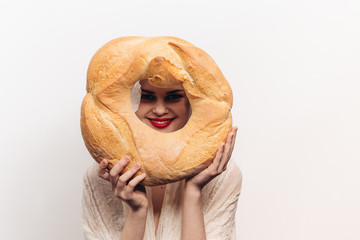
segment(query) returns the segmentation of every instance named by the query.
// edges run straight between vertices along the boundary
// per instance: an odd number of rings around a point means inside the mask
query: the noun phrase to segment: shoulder
[[[98,170],[98,164],[94,163],[84,172],[83,179],[83,203],[85,208],[92,208],[99,212],[98,214],[102,215],[104,219],[108,219],[108,218],[112,221],[116,221],[123,216],[123,210],[122,201],[115,196],[110,182],[107,181],[98,176],[97,172]]]
[[[83,180],[84,184],[88,184],[93,185],[99,182],[99,178],[100,178],[97,174],[98,164],[94,163],[88,167],[85,171],[83,175]]]
[[[241,188],[243,176],[241,171],[237,164],[234,162],[230,162],[229,165],[229,172],[227,173],[228,177],[227,180],[228,182],[232,182],[236,185]]]
[[[230,161],[228,165],[227,170],[222,173],[222,185],[229,191],[238,196],[240,193],[242,185],[242,179],[243,179],[241,170],[240,169],[237,164],[233,161]]]
[[[120,234],[124,224],[124,213],[122,201],[113,194],[111,183],[99,177],[97,173],[98,169],[98,164],[94,163],[86,169],[83,175],[83,185],[82,208],[82,215],[83,229],[85,236],[97,236],[93,238],[97,240],[99,236],[108,236],[105,238],[115,237],[120,238]]]
[[[228,165],[227,169],[221,174],[219,175],[215,178],[208,184],[204,187],[203,191],[204,195],[211,199],[212,198],[216,198],[222,196],[233,196],[237,199],[240,194],[242,183],[242,173],[239,168],[235,162],[231,161]]]
[[[234,162],[230,162],[226,170],[211,181],[204,187],[202,196],[202,200],[204,214],[204,218],[206,223],[208,234],[215,236],[219,231],[212,229],[224,229],[220,232],[231,232],[234,227],[235,216],[237,205],[238,200],[240,195],[242,182],[242,174],[238,166]],[[227,227],[228,231],[223,230]]]
[[[85,194],[90,194],[94,197],[100,198],[105,196],[112,195],[113,195],[110,182],[107,181],[103,179],[98,176],[98,164],[96,163],[91,164],[86,170],[83,175],[83,188]]]
[[[242,173],[240,169],[237,164],[233,161],[230,161],[228,164],[227,169],[221,174],[214,179],[215,180],[214,182],[218,184],[225,184],[225,186],[233,185],[234,186],[241,186],[242,182]]]

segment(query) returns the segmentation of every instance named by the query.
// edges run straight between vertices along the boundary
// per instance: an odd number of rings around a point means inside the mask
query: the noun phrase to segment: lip
[[[147,118],[152,125],[157,128],[164,128],[170,125],[175,118]]]

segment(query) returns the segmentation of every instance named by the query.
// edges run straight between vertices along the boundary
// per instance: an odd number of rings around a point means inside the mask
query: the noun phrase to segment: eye
[[[150,94],[142,94],[141,97],[141,101],[148,102],[150,102],[156,100],[156,97],[154,95]]]
[[[167,96],[166,96],[165,100],[171,102],[176,102],[180,100],[180,99],[184,97],[183,95],[177,94],[171,94]]]

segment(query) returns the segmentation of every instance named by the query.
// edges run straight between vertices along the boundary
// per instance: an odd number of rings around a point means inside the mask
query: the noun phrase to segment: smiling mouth
[[[152,125],[157,128],[164,128],[170,125],[175,118],[147,118]]]

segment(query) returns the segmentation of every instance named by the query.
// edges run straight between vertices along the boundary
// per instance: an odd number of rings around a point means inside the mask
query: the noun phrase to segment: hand
[[[121,174],[122,170],[126,167],[129,162],[130,158],[126,156],[117,163],[114,166],[110,171],[107,169],[108,161],[105,159],[103,159],[99,166],[98,171],[98,175],[102,178],[108,181],[112,184],[112,189],[114,190],[114,194],[129,205],[134,212],[140,209],[148,209],[148,201],[146,196],[146,192],[144,187],[138,184],[145,178],[146,174],[144,173],[135,177],[134,178],[135,174],[139,171],[140,167],[139,163],[135,164],[132,168],[125,173]]]
[[[226,170],[228,161],[229,161],[234,147],[237,130],[237,127],[233,127],[229,133],[227,137],[226,143],[221,143],[221,144],[213,161],[208,167],[198,174],[191,178],[186,181],[186,188],[195,188],[196,190],[200,190],[209,182],[214,178]]]

